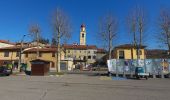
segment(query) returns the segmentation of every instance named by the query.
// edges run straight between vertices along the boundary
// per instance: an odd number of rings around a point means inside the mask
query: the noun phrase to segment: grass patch
[[[64,75],[66,73],[62,72],[49,72],[49,75]]]
[[[57,72],[56,75],[64,75],[66,73],[62,72]]]

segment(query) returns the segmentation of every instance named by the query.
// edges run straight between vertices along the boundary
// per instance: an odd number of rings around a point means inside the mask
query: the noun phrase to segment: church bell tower
[[[86,32],[85,25],[83,24],[81,25],[80,34],[80,45],[86,45]]]

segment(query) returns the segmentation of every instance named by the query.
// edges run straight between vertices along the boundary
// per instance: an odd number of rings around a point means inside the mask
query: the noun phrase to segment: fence
[[[149,75],[161,75],[163,72],[163,74],[167,74],[170,73],[170,59],[152,59],[136,60],[120,59],[112,59],[107,61],[109,73],[110,72],[118,74],[134,74],[135,72],[135,67],[143,67],[145,71],[146,72],[151,74]]]

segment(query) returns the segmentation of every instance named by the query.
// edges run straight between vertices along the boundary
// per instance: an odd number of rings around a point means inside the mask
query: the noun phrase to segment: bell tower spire
[[[86,45],[86,31],[85,26],[86,25],[82,24],[80,30],[80,45]]]

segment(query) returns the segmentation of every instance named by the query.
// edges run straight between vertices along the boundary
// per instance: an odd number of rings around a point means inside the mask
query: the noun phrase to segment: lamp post
[[[166,58],[169,58],[170,56],[170,37],[168,37],[168,43],[167,41],[168,48],[168,52],[167,53],[168,57]]]
[[[168,47],[168,54],[167,52],[168,56],[167,58],[169,61],[170,53],[170,49]],[[168,73],[170,73],[170,66],[168,66]],[[170,42],[169,43],[170,39],[170,38],[168,38],[169,42],[168,40],[169,44]],[[170,62],[168,61],[167,61],[168,63]],[[168,76],[170,76],[169,74]]]
[[[23,35],[23,36],[20,43],[20,48],[19,59],[18,66],[18,70],[20,70],[21,66],[22,54],[23,42],[26,35]]]

